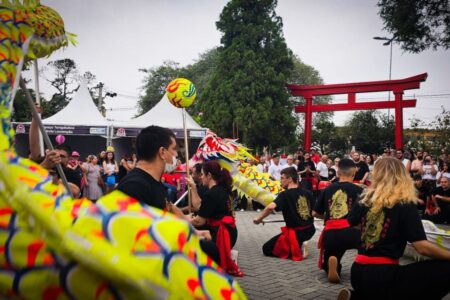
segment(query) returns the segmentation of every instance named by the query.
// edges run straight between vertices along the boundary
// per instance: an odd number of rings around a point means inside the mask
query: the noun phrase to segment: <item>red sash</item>
[[[296,231],[303,230],[310,227],[311,225],[305,226],[300,226],[292,228],[285,227],[281,227],[282,232],[280,236],[277,241],[273,250],[273,254],[277,257],[285,259],[289,258],[290,253],[291,255],[291,259],[295,261],[299,261],[303,260],[303,255],[297,240],[296,235]]]
[[[324,255],[323,240],[322,242],[324,232],[329,230],[332,229],[342,229],[350,227],[350,226],[347,219],[340,219],[338,220],[329,220],[325,222],[325,225],[322,231],[318,241],[318,249],[320,249],[318,264],[319,269],[322,269],[323,263],[323,253]]]
[[[355,261],[356,263],[365,265],[370,264],[383,264],[398,265],[399,263],[399,259],[397,259],[386,257],[373,257],[362,255],[357,255],[355,259]]]
[[[213,227],[218,227],[216,242],[217,247],[220,255],[220,265],[225,271],[231,275],[238,276],[242,277],[244,275],[239,269],[235,262],[231,258],[231,253],[230,236],[228,231],[226,227],[228,226],[232,228],[236,228],[235,219],[231,216],[226,216],[221,219],[222,220],[210,219],[207,220],[209,225]]]

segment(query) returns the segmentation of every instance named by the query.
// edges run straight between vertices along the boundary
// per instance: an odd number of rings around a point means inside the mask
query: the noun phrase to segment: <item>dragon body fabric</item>
[[[269,174],[265,173],[260,173],[256,167],[244,162],[247,159],[256,160],[248,151],[249,149],[238,143],[233,139],[223,139],[219,137],[211,131],[208,131],[199,146],[192,160],[193,164],[211,160],[217,160],[222,167],[230,171],[233,178],[233,186],[240,196],[245,196],[258,202],[265,206],[272,202],[283,189],[282,188],[279,181],[275,181],[270,178]]]
[[[237,282],[227,275],[201,251],[197,237],[188,223],[160,210],[145,205],[117,191],[101,198],[95,204],[86,199],[72,199],[62,185],[54,185],[48,171],[29,160],[18,157],[12,148],[14,136],[10,126],[10,105],[23,63],[26,59],[49,55],[53,51],[68,44],[70,37],[65,31],[63,21],[55,11],[34,1],[3,1],[0,7],[0,112],[1,125],[0,134],[0,298],[17,299],[48,299],[52,300],[71,299],[246,299]]]

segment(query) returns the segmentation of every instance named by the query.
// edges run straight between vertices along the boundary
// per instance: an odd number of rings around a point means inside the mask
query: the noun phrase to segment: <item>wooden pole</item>
[[[26,96],[27,101],[31,110],[34,120],[37,122],[43,137],[46,147],[50,150],[54,150],[53,146],[40,118],[30,93],[27,88],[25,82],[22,77],[20,80],[19,84],[21,88],[24,92]],[[61,164],[57,164],[56,167],[58,173],[60,177],[65,188],[66,188],[68,193],[70,194],[70,187],[69,187],[67,179],[63,171]]]
[[[182,108],[183,123],[184,135],[185,152],[186,166],[186,177],[189,177],[190,175],[189,163],[188,136],[186,125],[186,113],[185,108]],[[191,194],[189,185],[186,185],[188,190],[188,209],[189,215],[191,212]]]

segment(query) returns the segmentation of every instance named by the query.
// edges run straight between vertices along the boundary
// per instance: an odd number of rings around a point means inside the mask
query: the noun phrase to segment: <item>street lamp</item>
[[[389,72],[389,80],[391,80],[392,62],[392,54],[394,37],[390,38],[384,37],[372,37],[374,38],[372,39],[385,41],[383,44],[383,46],[389,46],[390,44],[390,55]],[[388,121],[389,123],[390,115],[390,110],[388,107]],[[390,90],[388,93],[388,101],[390,101]]]

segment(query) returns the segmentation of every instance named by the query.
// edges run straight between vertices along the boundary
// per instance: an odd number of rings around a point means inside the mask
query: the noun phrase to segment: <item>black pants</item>
[[[354,289],[351,299],[441,299],[450,292],[450,261],[434,260],[429,260],[403,266],[393,265],[363,265],[354,263],[351,270],[351,283]]]
[[[200,240],[200,246],[203,252],[206,254],[214,261],[219,265],[220,265],[220,255],[218,249],[216,245],[213,241],[205,240]]]
[[[231,248],[233,248],[237,240],[238,232],[236,227],[234,228],[228,227],[228,226],[226,227],[230,236],[230,244]],[[209,228],[212,239],[213,242],[216,243],[218,228],[220,227],[211,227]]]
[[[423,215],[423,219],[429,220],[437,224],[443,224],[445,223],[450,224],[450,205],[442,204],[440,201],[439,205],[441,209],[441,211],[436,215],[429,215],[425,214]]]
[[[360,243],[360,238],[361,234],[360,230],[353,227],[341,229],[335,229],[327,230],[323,235],[324,258],[324,262],[322,268],[328,273],[328,258],[331,256],[335,256],[338,261],[338,273],[340,274],[342,267],[341,263],[341,259],[345,253],[346,250],[353,249],[357,249]]]
[[[300,249],[304,241],[311,239],[315,232],[315,228],[316,227],[312,226],[308,228],[300,231],[296,231],[296,236]],[[271,256],[276,257],[273,253],[276,244],[278,239],[281,235],[281,233],[272,238],[263,245],[262,250],[265,256]]]

